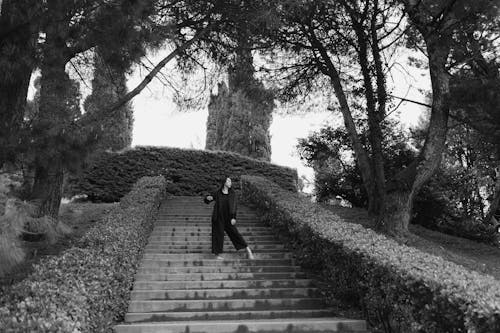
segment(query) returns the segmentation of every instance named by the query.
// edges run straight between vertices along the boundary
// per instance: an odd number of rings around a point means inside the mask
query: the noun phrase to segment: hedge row
[[[140,177],[162,175],[167,179],[173,182],[169,188],[169,193],[175,195],[202,195],[215,187],[223,172],[232,178],[235,189],[239,188],[239,175],[246,174],[264,176],[272,180],[284,188],[293,191],[297,191],[297,171],[293,169],[250,158],[234,153],[227,152],[161,147],[137,147],[120,153],[104,153],[90,166],[84,171],[82,176],[77,180],[70,181],[69,192],[65,195],[86,194],[93,202],[114,202],[119,200],[123,195],[129,191],[133,183]]]
[[[142,250],[153,227],[153,218],[165,193],[166,183],[164,177],[146,177],[139,180],[130,192],[97,225],[92,228],[72,247],[66,250],[59,256],[43,258],[34,268],[33,273],[25,279],[6,290],[2,290],[0,301],[0,326],[2,332],[111,332],[114,324],[122,320],[126,312],[134,275],[138,266]]]
[[[354,303],[366,311],[369,320],[393,332],[500,332],[500,282],[487,275],[482,275],[440,258],[406,246],[355,223],[351,223],[295,194],[285,191],[275,184],[261,177],[242,176],[242,198],[247,202],[258,207],[264,218],[280,234],[286,235],[289,242],[296,250],[301,264],[319,271],[327,283],[328,301],[340,300]]]

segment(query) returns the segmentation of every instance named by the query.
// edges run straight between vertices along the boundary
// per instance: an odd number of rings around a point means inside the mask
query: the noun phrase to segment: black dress
[[[228,194],[224,194],[221,190],[218,190],[212,194],[213,200],[208,200],[206,195],[204,202],[206,203],[215,202],[212,215],[212,253],[219,254],[223,252],[224,238],[224,232],[227,233],[236,250],[244,249],[248,246],[244,239],[235,226],[231,224],[231,219],[236,217],[237,205],[235,192],[231,189]]]

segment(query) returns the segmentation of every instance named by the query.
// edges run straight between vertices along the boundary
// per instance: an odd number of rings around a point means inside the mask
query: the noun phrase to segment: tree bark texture
[[[311,46],[317,50],[322,60],[321,66],[323,73],[329,77],[338,101],[340,106],[340,110],[343,116],[344,124],[351,140],[365,189],[369,198],[368,207],[368,211],[370,215],[375,216],[379,213],[378,210],[381,206],[381,198],[376,194],[378,193],[370,158],[363,146],[358,134],[356,127],[342,83],[339,73],[335,65],[331,60],[327,50],[316,37],[314,31],[309,31],[308,36]]]
[[[407,233],[412,214],[412,202],[424,183],[430,179],[440,165],[445,146],[450,105],[449,100],[449,76],[445,67],[450,49],[447,40],[438,36],[424,34],[429,60],[429,67],[432,86],[433,98],[429,127],[424,145],[416,161],[393,179],[387,187],[386,207],[377,222],[378,228],[390,234],[400,235]]]
[[[36,35],[33,30],[32,24],[29,20],[29,12],[30,5],[27,1],[6,0],[1,3],[0,30],[2,34],[0,41],[0,167],[7,161],[13,162],[16,160],[20,129],[22,124],[30,78],[34,67],[34,39]]]
[[[43,59],[41,67],[40,96],[39,113],[35,120],[34,131],[37,135],[38,141],[36,146],[35,175],[31,198],[37,205],[37,216],[47,215],[57,219],[62,193],[62,186],[64,170],[64,156],[63,151],[65,132],[72,120],[73,115],[67,104],[67,99],[71,81],[65,70],[65,66],[67,62],[67,47],[65,42],[68,32],[69,22],[64,10],[65,6],[65,0],[49,0],[48,5],[48,12],[54,17],[48,24],[46,30],[46,40],[43,50]]]

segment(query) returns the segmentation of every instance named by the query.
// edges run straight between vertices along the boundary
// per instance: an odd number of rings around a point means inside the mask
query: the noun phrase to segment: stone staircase
[[[202,197],[186,197],[178,196],[166,200],[163,204],[136,276],[125,322],[114,327],[116,333],[185,333],[206,332],[223,333],[227,332],[242,333],[257,332],[261,333],[336,332],[367,332],[365,321],[334,317],[332,310],[325,305],[319,292],[315,287],[314,279],[295,265],[293,257],[275,237],[271,228],[258,221],[254,212],[240,204],[238,210],[237,227],[252,248],[256,260],[247,260],[245,250],[235,251],[226,234],[223,254],[224,260],[216,260],[211,253],[211,227],[210,218],[213,204],[205,205]]]

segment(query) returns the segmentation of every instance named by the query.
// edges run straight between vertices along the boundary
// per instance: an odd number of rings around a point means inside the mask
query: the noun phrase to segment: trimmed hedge
[[[32,274],[7,290],[3,290],[0,299],[0,325],[2,332],[112,332],[113,325],[122,320],[126,312],[134,276],[149,235],[153,228],[153,218],[165,193],[166,183],[164,177],[146,177],[139,180],[128,194],[104,217],[102,221],[92,228],[72,247],[66,250],[59,256],[45,257],[35,266]]]
[[[175,195],[203,195],[208,190],[213,189],[224,172],[233,179],[234,188],[239,189],[239,175],[246,174],[264,176],[272,180],[287,190],[297,191],[297,171],[293,169],[254,159],[230,152],[187,149],[162,147],[137,147],[118,153],[103,153],[84,171],[82,176],[77,180],[70,181],[69,192],[65,195],[86,194],[93,202],[114,202],[119,200],[123,195],[129,191],[133,183],[140,177],[162,175],[173,183],[169,187],[169,193]]]
[[[290,244],[297,251],[299,263],[318,271],[327,283],[325,291],[330,302],[340,299],[345,302],[351,302],[365,310],[370,321],[390,332],[500,332],[500,282],[488,275],[483,275],[419,250],[399,244],[394,240],[354,223],[347,222],[331,212],[293,193],[286,191],[262,177],[242,176],[242,197],[247,203],[257,206],[263,214],[263,218],[281,235],[286,235]]]

